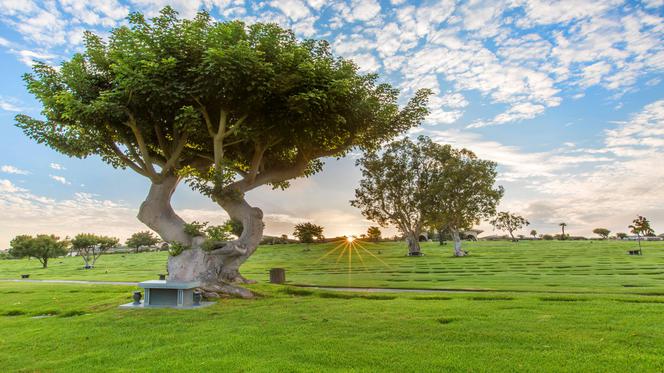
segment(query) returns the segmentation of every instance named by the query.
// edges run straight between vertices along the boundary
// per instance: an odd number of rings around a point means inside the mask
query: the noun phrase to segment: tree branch
[[[254,182],[259,172],[259,168],[262,162],[264,154],[268,147],[256,142],[254,152],[249,170],[246,177],[245,177],[250,184]]]
[[[149,177],[149,176],[146,170],[135,163],[120,150],[114,142],[111,142],[109,146],[112,151],[121,159],[123,163],[132,169],[136,172],[144,176]]]
[[[176,148],[172,154],[168,159],[163,167],[163,173],[167,172],[176,165],[179,160],[179,158],[186,145],[188,138],[188,134],[186,131],[182,136],[177,142]]]
[[[171,151],[167,143],[160,126],[156,124],[154,126],[155,133],[157,137],[158,141],[160,147],[164,153],[165,158],[168,159],[171,155]]]
[[[128,110],[126,110],[130,120],[125,123],[132,131],[137,141],[140,150],[142,155],[144,164],[149,177],[158,177],[152,163],[152,160],[147,145],[143,136],[132,113]]]

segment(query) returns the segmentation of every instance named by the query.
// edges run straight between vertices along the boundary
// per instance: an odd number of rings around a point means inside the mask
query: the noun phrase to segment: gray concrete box
[[[201,285],[196,281],[178,281],[156,280],[140,282],[139,286],[144,289],[144,299],[140,304],[130,303],[120,306],[122,308],[198,308],[213,304],[213,302],[201,302],[197,305],[194,304],[194,290]]]

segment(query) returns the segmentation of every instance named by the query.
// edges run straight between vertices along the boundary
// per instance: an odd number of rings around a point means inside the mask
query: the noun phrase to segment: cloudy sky
[[[629,2],[609,0],[567,1],[526,0],[457,2],[450,0],[426,1],[391,0],[278,0],[253,2],[241,0],[60,0],[54,1],[0,0],[0,250],[17,234],[44,232],[70,236],[79,232],[94,232],[122,237],[144,227],[135,219],[137,208],[147,191],[148,181],[130,171],[114,170],[97,159],[70,159],[27,139],[13,124],[16,113],[39,116],[40,105],[26,93],[20,77],[36,59],[56,64],[81,50],[82,31],[92,29],[102,35],[124,22],[129,11],[141,11],[151,16],[168,3],[187,18],[204,8],[219,20],[240,19],[250,22],[275,22],[293,29],[299,37],[328,39],[337,54],[354,59],[364,72],[378,72],[384,80],[400,87],[405,99],[418,88],[428,87],[435,91],[428,120],[408,135],[426,134],[439,142],[469,148],[482,157],[499,162],[499,183],[507,189],[501,208],[524,214],[539,233],[557,233],[559,222],[565,221],[571,234],[591,235],[592,228],[603,227],[623,232],[637,213],[650,218],[659,234],[664,228],[664,0]],[[249,195],[249,201],[265,211],[268,234],[292,233],[293,223],[310,220],[325,226],[326,236],[363,233],[369,224],[349,203],[360,175],[351,158],[327,161],[325,171],[309,179],[296,181],[289,191],[256,190]],[[174,205],[186,220],[221,222],[226,215],[209,201],[182,185],[174,197]]]

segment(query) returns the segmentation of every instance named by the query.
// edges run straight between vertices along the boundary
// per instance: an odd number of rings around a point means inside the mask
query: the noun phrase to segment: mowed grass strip
[[[581,302],[543,301],[539,296],[511,293],[508,300],[502,298],[478,300],[476,294],[451,294],[439,299],[409,294],[390,294],[390,299],[377,299],[355,294],[351,297],[323,295],[332,292],[315,290],[291,293],[281,286],[257,285],[254,289],[263,296],[255,300],[223,299],[212,307],[193,311],[163,310],[120,310],[116,306],[129,301],[132,287],[1,283],[0,322],[0,359],[3,371],[100,371],[219,371],[230,372],[391,371],[414,372],[441,371],[549,371],[658,372],[664,369],[664,335],[661,323],[664,304],[623,302],[599,295]],[[6,314],[12,310],[21,312],[13,315]]]

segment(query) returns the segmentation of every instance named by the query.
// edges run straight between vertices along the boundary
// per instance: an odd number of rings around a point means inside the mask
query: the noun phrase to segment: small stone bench
[[[196,293],[195,289],[199,287],[200,283],[196,281],[179,281],[157,280],[151,280],[139,283],[139,286],[144,289],[145,296],[143,301],[140,301],[140,292],[135,298],[134,302],[119,306],[122,308],[175,308],[188,309],[204,307],[212,304],[215,302],[201,302],[201,293]]]
[[[634,250],[629,250],[628,253],[630,255],[643,255],[641,249],[638,249]]]

